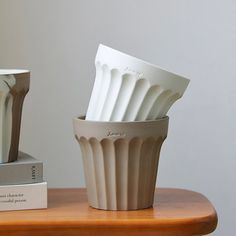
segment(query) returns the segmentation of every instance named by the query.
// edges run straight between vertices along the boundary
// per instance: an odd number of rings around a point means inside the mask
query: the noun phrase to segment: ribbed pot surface
[[[152,206],[155,188],[160,149],[163,142],[167,135],[168,123],[168,117],[153,121],[135,122],[101,122],[87,121],[82,118],[78,118],[74,119],[74,128],[76,139],[79,141],[82,153],[87,190],[89,203],[92,207],[107,210],[133,210],[147,208]]]

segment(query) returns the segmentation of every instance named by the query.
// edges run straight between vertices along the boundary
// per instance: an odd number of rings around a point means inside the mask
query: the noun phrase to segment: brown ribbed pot
[[[84,116],[73,120],[75,136],[81,147],[89,205],[93,207],[106,210],[133,210],[147,208],[152,206],[153,202],[160,151],[161,146],[167,135],[168,127],[168,117],[152,121],[122,122],[112,122],[90,121],[84,120]]]
[[[0,163],[11,162],[17,160],[19,143],[20,131],[22,112],[23,105],[24,99],[26,95],[29,90],[30,78],[30,72],[26,70],[0,70],[0,127],[1,125],[0,134]]]

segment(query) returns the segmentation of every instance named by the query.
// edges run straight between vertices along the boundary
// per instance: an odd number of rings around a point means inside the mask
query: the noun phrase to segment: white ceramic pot
[[[0,163],[9,162],[16,160],[18,155],[18,151],[20,131],[21,117],[22,110],[24,98],[27,93],[29,89],[30,72],[25,70],[4,70],[0,69]]]
[[[167,135],[168,125],[168,117],[153,121],[131,122],[102,122],[88,121],[83,118],[75,118],[73,122],[75,136],[79,143],[81,148],[89,205],[95,208],[107,210],[133,210],[147,208],[152,206],[153,202],[159,158],[161,146]]]
[[[174,102],[182,96],[188,85],[189,80],[183,77],[167,71],[149,63],[123,53],[103,45],[100,45],[95,59],[96,71],[96,77],[88,109],[86,116],[86,120],[103,121],[135,121],[152,120],[164,117]]]

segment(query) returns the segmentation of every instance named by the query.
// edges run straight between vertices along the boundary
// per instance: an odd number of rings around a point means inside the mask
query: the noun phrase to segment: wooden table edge
[[[80,219],[76,220],[56,220],[44,222],[42,221],[30,220],[26,222],[20,220],[12,222],[5,222],[0,220],[0,234],[5,231],[20,230],[25,231],[38,230],[42,231],[46,229],[55,230],[64,230],[71,229],[82,230],[82,231],[86,230],[89,225],[89,230],[96,232],[96,230],[110,230],[119,229],[126,230],[124,229],[134,230],[138,227],[139,230],[149,230],[150,228],[154,231],[159,230],[164,230],[170,227],[177,230],[180,226],[186,228],[195,228],[196,233],[201,231],[202,227],[204,227],[204,235],[213,232],[216,228],[218,220],[217,214],[215,209],[211,203],[212,210],[211,214],[207,215],[203,217],[184,219],[166,219],[161,223],[155,224],[157,219],[131,219],[127,220],[119,219],[112,219],[108,221],[105,219],[88,219],[84,220]],[[204,198],[210,203],[210,202],[205,196],[200,193],[193,191],[184,189],[162,188],[163,189],[180,190],[195,193],[200,195]],[[52,188],[48,191],[67,190],[72,190],[83,189],[81,188]],[[47,209],[44,210],[47,211]]]

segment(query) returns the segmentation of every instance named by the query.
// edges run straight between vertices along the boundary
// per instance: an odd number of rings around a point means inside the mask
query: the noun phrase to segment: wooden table
[[[202,195],[198,193],[186,190],[176,189],[166,189],[160,188],[156,193],[154,207],[149,209],[134,211],[106,211],[94,209],[88,206],[85,189],[48,189],[49,204],[48,209],[7,212],[0,212],[0,236],[24,236],[28,235],[33,236],[91,236],[95,235],[102,236],[118,236],[122,235],[126,236],[178,236],[205,235],[215,230],[217,223],[217,215],[215,209],[207,199]]]

